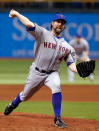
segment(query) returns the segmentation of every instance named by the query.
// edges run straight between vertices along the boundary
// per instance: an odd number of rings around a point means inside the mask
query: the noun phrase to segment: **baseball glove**
[[[91,61],[82,62],[76,65],[77,70],[80,77],[84,78],[88,76],[92,73],[94,73],[95,67],[95,60],[89,60]]]

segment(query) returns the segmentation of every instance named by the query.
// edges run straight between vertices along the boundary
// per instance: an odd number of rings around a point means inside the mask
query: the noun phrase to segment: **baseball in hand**
[[[12,18],[16,17],[16,11],[12,9],[9,14],[9,17]]]

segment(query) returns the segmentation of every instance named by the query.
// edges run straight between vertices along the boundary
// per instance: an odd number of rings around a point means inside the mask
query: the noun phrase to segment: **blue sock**
[[[61,115],[61,105],[62,97],[61,92],[53,94],[52,95],[52,103],[54,111],[55,117],[55,118]]]
[[[12,101],[12,103],[15,109],[17,106],[18,106],[21,101],[20,99],[20,95],[18,94],[16,98]]]

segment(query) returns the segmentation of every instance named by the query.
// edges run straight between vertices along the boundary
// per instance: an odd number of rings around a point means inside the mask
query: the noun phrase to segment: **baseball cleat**
[[[60,115],[58,118],[57,116],[54,120],[55,126],[59,127],[60,128],[64,128],[68,126],[62,121]]]
[[[13,111],[14,107],[12,103],[9,103],[6,107],[4,113],[6,115],[8,115]]]

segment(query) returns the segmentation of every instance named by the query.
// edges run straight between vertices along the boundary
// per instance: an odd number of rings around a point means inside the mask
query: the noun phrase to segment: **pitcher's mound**
[[[15,113],[13,112],[12,114],[8,116],[4,116],[3,113],[0,113],[0,131],[58,131],[62,130],[71,131],[99,131],[99,121],[91,120],[78,119],[77,117],[77,119],[73,118],[68,118],[62,117],[62,121],[63,120],[67,123],[68,127],[64,129],[60,129],[54,126],[53,118],[52,116],[44,115],[39,115],[24,113]]]

